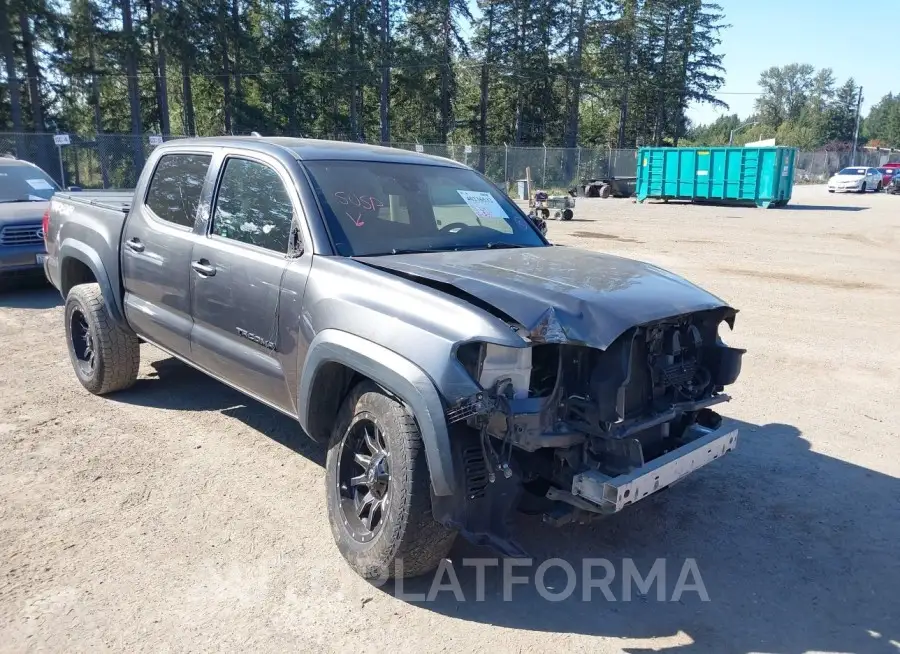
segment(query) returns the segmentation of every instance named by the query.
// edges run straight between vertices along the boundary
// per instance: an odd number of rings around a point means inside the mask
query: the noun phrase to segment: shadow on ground
[[[29,280],[24,282],[0,282],[0,308],[49,309],[63,304],[62,299],[58,291],[50,286],[44,281],[37,280],[33,281]]]
[[[795,427],[783,424],[757,425],[733,422],[742,431],[738,449],[665,492],[655,495],[617,516],[589,525],[556,529],[543,525],[538,517],[518,516],[514,525],[519,541],[533,558],[533,566],[514,569],[529,582],[511,587],[512,601],[505,601],[501,566],[486,568],[483,601],[478,601],[475,567],[463,564],[463,558],[497,558],[498,554],[459,539],[449,555],[465,601],[445,589],[428,602],[411,597],[430,593],[433,576],[384,585],[380,588],[423,609],[467,621],[525,630],[559,632],[628,639],[676,637],[690,643],[652,651],[729,653],[830,651],[897,654],[900,637],[900,570],[896,558],[900,545],[900,480],[810,450],[809,443]],[[130,391],[110,396],[118,401],[177,410],[222,411],[322,466],[326,450],[305,437],[295,422],[171,358],[154,363],[156,378],[142,378]],[[533,584],[538,563],[554,558],[564,559],[576,569],[575,592],[561,601],[547,601]],[[664,601],[658,601],[656,584],[644,595],[631,583],[632,599],[626,603],[622,584],[624,559],[631,559],[637,572],[646,577],[657,559],[665,559]],[[590,601],[583,600],[582,565],[590,558],[606,558],[614,567],[613,602],[593,588]],[[710,601],[704,602],[696,591],[686,590],[678,601],[670,601],[686,559],[694,559]],[[547,571],[541,588],[557,594],[567,585],[564,570],[554,566]],[[627,652],[649,652],[624,645]],[[604,570],[597,568],[592,577],[601,578]]]
[[[868,210],[870,207],[834,205],[808,205],[788,204],[780,209],[782,212],[787,211],[822,211],[845,212],[856,212]]]
[[[139,378],[129,390],[107,396],[112,400],[136,405],[182,411],[216,411],[236,419],[321,466],[325,463],[325,448],[314,441],[303,432],[297,421],[242,394],[174,358],[169,358],[151,362],[154,372],[151,376]]]
[[[556,557],[569,561],[579,577],[574,594],[560,602],[546,601],[532,583],[511,587],[512,601],[503,601],[503,580],[498,567],[486,570],[485,601],[476,601],[475,567],[461,565],[464,557],[496,557],[492,552],[458,541],[451,556],[466,601],[460,603],[449,590],[436,594],[435,601],[415,602],[422,608],[463,620],[521,629],[637,639],[685,635],[694,643],[663,649],[668,652],[711,652],[720,653],[836,651],[897,653],[900,639],[900,571],[896,559],[900,537],[900,480],[814,452],[795,427],[779,424],[760,426],[735,422],[741,433],[739,449],[668,490],[612,518],[590,525],[556,529],[542,525],[537,518],[520,517],[515,526],[521,542],[534,558],[534,566],[514,569],[533,583],[539,562]],[[665,602],[658,601],[656,585],[643,597],[632,583],[632,601],[625,603],[622,583],[623,559],[632,559],[641,576],[647,576],[656,559],[666,559]],[[590,602],[583,599],[582,569],[585,558],[609,559],[617,573],[611,588],[616,602],[607,601],[599,589],[592,590]],[[687,558],[694,558],[710,600],[704,603],[694,591],[685,592],[677,602],[670,601]],[[547,571],[543,587],[559,593],[567,584],[566,573],[555,566]],[[405,582],[405,593],[429,593],[432,577]],[[396,593],[396,586],[386,584],[383,591]],[[598,567],[592,577],[603,578],[603,569]]]

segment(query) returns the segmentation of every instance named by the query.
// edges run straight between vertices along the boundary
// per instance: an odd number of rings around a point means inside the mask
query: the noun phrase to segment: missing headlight
[[[471,342],[460,345],[457,349],[456,355],[457,359],[473,380],[478,380],[480,374],[480,370],[484,344],[480,342]]]

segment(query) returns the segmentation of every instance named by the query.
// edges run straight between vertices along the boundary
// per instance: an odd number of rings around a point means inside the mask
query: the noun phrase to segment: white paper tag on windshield
[[[478,192],[458,190],[458,194],[462,197],[463,201],[469,206],[478,218],[491,218],[508,219],[508,216],[493,196],[487,192]]]
[[[38,190],[52,190],[53,187],[44,179],[36,178],[38,179],[26,179],[26,181],[33,189]]]

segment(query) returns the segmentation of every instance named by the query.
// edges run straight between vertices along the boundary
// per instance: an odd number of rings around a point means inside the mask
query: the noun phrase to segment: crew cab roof
[[[303,161],[331,160],[373,161],[399,163],[415,163],[429,165],[438,165],[465,168],[463,165],[448,159],[405,150],[361,143],[286,137],[242,136],[225,136],[176,139],[167,142],[165,146],[195,146],[243,148],[267,152],[288,150],[296,159]]]

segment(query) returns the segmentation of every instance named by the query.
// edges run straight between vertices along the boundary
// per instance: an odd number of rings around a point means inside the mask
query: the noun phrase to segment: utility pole
[[[854,133],[851,166],[856,165],[856,159],[860,122],[861,108],[861,104],[863,96],[863,87],[860,85],[856,111],[855,129]]]
[[[731,130],[730,132],[728,144],[729,147],[733,145],[733,141],[735,134],[746,128],[758,125],[758,122],[753,122],[740,125],[736,128]]]

